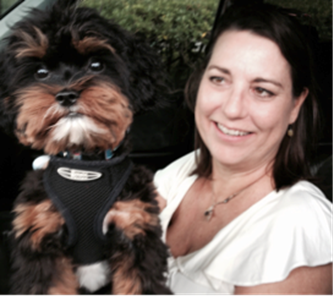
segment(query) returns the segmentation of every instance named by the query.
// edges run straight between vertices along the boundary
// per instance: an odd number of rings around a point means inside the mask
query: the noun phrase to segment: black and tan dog
[[[59,1],[47,11],[33,10],[29,16],[14,26],[1,55],[1,109],[1,126],[9,131],[13,131],[21,143],[49,154],[50,158],[46,169],[31,172],[23,183],[22,190],[15,203],[12,239],[12,294],[73,294],[93,292],[111,284],[110,292],[114,294],[165,294],[171,292],[164,285],[168,249],[160,240],[161,232],[158,216],[159,211],[155,197],[151,174],[144,168],[132,164],[128,157],[128,131],[135,113],[154,109],[162,102],[163,76],[159,62],[152,49],[115,24],[109,22],[92,9],[77,7],[73,1]]]

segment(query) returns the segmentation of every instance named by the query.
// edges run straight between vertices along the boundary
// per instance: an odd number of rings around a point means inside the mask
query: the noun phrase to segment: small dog
[[[128,157],[129,147],[128,131],[135,113],[151,110],[163,103],[164,79],[159,60],[151,48],[123,29],[101,17],[95,10],[76,6],[74,1],[60,0],[47,11],[33,10],[27,18],[14,25],[1,56],[0,68],[2,80],[0,87],[0,104],[1,126],[8,131],[14,132],[20,143],[51,155],[47,167],[29,173],[22,186],[22,190],[14,205],[15,215],[12,234],[12,294],[67,294],[92,293],[111,284],[109,292],[116,294],[171,294],[165,283],[168,249],[162,241],[158,215],[159,210],[150,172],[141,166],[133,165]]]

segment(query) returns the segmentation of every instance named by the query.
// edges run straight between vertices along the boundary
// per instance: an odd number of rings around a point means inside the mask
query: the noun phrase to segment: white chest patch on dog
[[[102,175],[102,173],[93,171],[89,171],[83,170],[73,169],[65,167],[61,167],[57,169],[57,173],[64,178],[67,179],[74,181],[84,182],[85,181],[91,181],[99,179]]]
[[[89,290],[91,293],[96,291],[104,286],[110,282],[110,271],[108,265],[106,261],[102,261],[104,262],[99,262],[94,264],[82,266],[78,267],[76,274],[77,275],[80,287],[83,287]]]

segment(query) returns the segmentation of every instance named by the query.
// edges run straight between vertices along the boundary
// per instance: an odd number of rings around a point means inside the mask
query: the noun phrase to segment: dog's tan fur
[[[16,54],[16,58],[31,57],[43,58],[45,55],[48,48],[48,38],[43,34],[39,28],[35,27],[34,26],[35,34],[36,34],[35,38],[32,36],[21,30],[19,30],[15,32],[16,36],[22,40],[20,43],[20,47],[15,49]]]
[[[113,254],[112,259],[114,263],[112,267],[112,278],[113,286],[112,293],[114,294],[123,295],[127,294],[128,295],[132,294],[137,295],[142,293],[141,279],[139,277],[138,270],[135,265],[134,258],[133,254],[128,254],[128,256],[123,256],[125,255],[120,252]]]
[[[128,201],[119,201],[114,204],[107,214],[105,221],[109,224],[113,224],[120,229],[122,229],[127,237],[132,240],[136,234],[141,234],[145,235],[145,229],[151,225],[154,226],[158,225],[159,221],[157,216],[151,214],[146,211],[151,205],[136,199]]]
[[[70,261],[70,259],[64,257],[62,258],[57,259],[55,268],[62,272],[56,273],[56,276],[52,279],[52,283],[51,286],[48,291],[48,294],[53,295],[72,295],[77,294],[78,288],[79,288],[79,284],[77,279],[73,271],[73,267]]]
[[[73,44],[77,51],[81,54],[85,55],[91,52],[93,52],[100,49],[106,49],[112,52],[113,53],[115,53],[115,49],[110,45],[107,42],[107,40],[103,40],[96,37],[85,37],[84,39],[80,40],[78,40],[75,36],[72,41]]]
[[[31,238],[30,236],[31,244],[32,248],[36,250],[40,250],[40,245],[43,238],[48,234],[55,233],[59,231],[65,222],[63,218],[57,210],[50,200],[45,200],[38,204],[20,204],[15,207],[14,211],[16,214],[16,218],[13,222],[13,228],[15,232],[15,236],[18,237],[27,231],[31,232]]]
[[[49,132],[48,127],[56,122],[64,115],[65,111],[61,112],[61,108],[58,108],[58,112],[53,112],[53,114],[48,115],[49,108],[55,103],[54,94],[62,89],[58,86],[52,87],[42,84],[39,86],[34,86],[25,88],[17,93],[18,97],[15,104],[20,108],[20,112],[17,118],[17,125],[16,134],[20,142],[25,145],[32,145],[32,148],[38,149],[42,149],[45,144],[45,138]]]

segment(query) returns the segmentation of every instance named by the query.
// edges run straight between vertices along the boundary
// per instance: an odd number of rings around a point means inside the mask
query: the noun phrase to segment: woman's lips
[[[218,123],[216,123],[217,126],[219,130],[223,132],[225,134],[229,136],[233,136],[238,137],[245,136],[251,134],[251,132],[247,132],[239,130],[234,129],[230,129]]]

